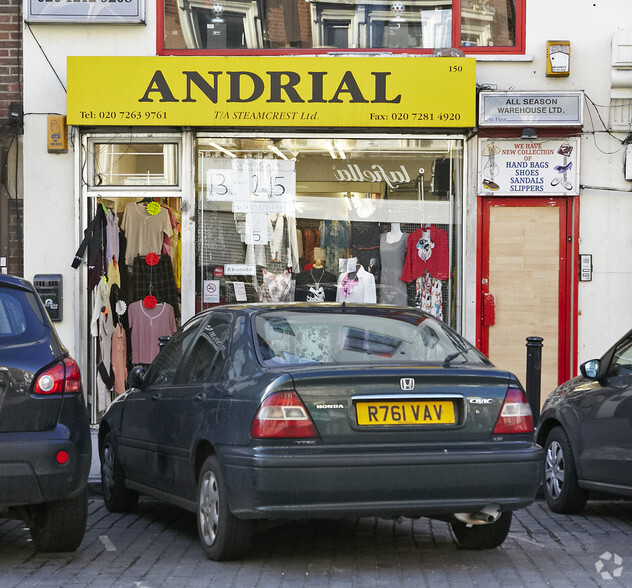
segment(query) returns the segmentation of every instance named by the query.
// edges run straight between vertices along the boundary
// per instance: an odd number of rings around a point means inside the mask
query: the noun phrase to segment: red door
[[[576,365],[576,325],[577,259],[578,199],[569,197],[549,198],[525,197],[521,198],[483,197],[479,199],[479,285],[478,298],[479,320],[477,334],[477,345],[498,366],[514,372],[525,386],[526,362],[526,337],[538,336],[543,338],[541,392],[542,400],[561,382],[569,378]]]

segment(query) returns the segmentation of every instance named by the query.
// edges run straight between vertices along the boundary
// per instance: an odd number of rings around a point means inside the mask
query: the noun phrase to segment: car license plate
[[[402,401],[392,402],[388,401],[356,402],[356,412],[357,424],[362,426],[383,425],[455,424],[454,404],[450,400],[436,400],[434,401]]]

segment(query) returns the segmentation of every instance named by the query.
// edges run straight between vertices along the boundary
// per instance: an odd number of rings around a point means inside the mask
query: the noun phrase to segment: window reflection
[[[224,0],[213,3],[208,0],[164,0],[165,22],[164,39],[165,49],[286,49],[290,48],[377,49],[436,49],[457,46],[452,40],[453,12],[452,0],[408,0],[351,2],[344,0]],[[461,46],[514,46],[516,37],[516,0],[463,0],[460,4]]]
[[[515,0],[461,0],[461,46],[513,46],[515,42],[515,26],[516,22],[515,5]]]

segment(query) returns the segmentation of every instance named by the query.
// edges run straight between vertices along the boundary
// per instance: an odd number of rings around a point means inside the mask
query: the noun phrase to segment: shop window
[[[197,310],[228,303],[274,301],[351,302],[396,304],[421,308],[458,328],[460,315],[462,142],[456,139],[272,138],[231,138],[209,137],[197,139],[196,192],[197,196],[196,279]]]
[[[80,245],[71,264],[77,269],[86,267],[86,293],[90,315],[87,377],[92,391],[89,399],[93,423],[97,421],[115,397],[125,391],[127,374],[135,365],[151,363],[161,350],[160,338],[171,337],[181,322],[181,238],[182,188],[180,184],[182,163],[181,134],[142,134],[86,135],[82,138],[82,172],[85,218]],[[161,357],[166,362],[183,350],[177,350],[178,341],[169,342],[170,351]],[[172,379],[177,361],[166,368]],[[160,384],[153,374],[149,381]]]
[[[211,2],[205,0],[158,0],[161,32],[157,53],[166,54],[220,52],[228,53],[245,50],[273,50],[283,53],[309,52],[316,53],[333,50],[385,50],[392,52],[413,50],[422,53],[431,53],[436,49],[457,48],[467,53],[524,53],[525,0],[395,0],[388,2],[368,2],[350,3],[344,0],[238,0]]]
[[[91,185],[97,187],[115,186],[123,187],[176,186],[178,182],[178,145],[174,143],[147,143],[127,142],[123,143],[113,142],[100,143],[96,142],[92,144],[93,154],[93,168]]]

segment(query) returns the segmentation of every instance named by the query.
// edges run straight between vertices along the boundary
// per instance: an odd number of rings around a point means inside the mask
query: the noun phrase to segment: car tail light
[[[48,395],[66,393],[64,394],[81,393],[81,374],[77,363],[72,358],[68,357],[62,361],[49,368],[38,376],[34,386],[34,393]]]
[[[251,427],[251,437],[256,438],[312,438],[317,437],[317,432],[303,404],[295,391],[284,391],[273,394],[264,400],[258,410]]]
[[[506,395],[503,405],[494,430],[494,434],[533,433],[534,430],[532,412],[524,394],[520,389],[514,388],[509,388]]]

